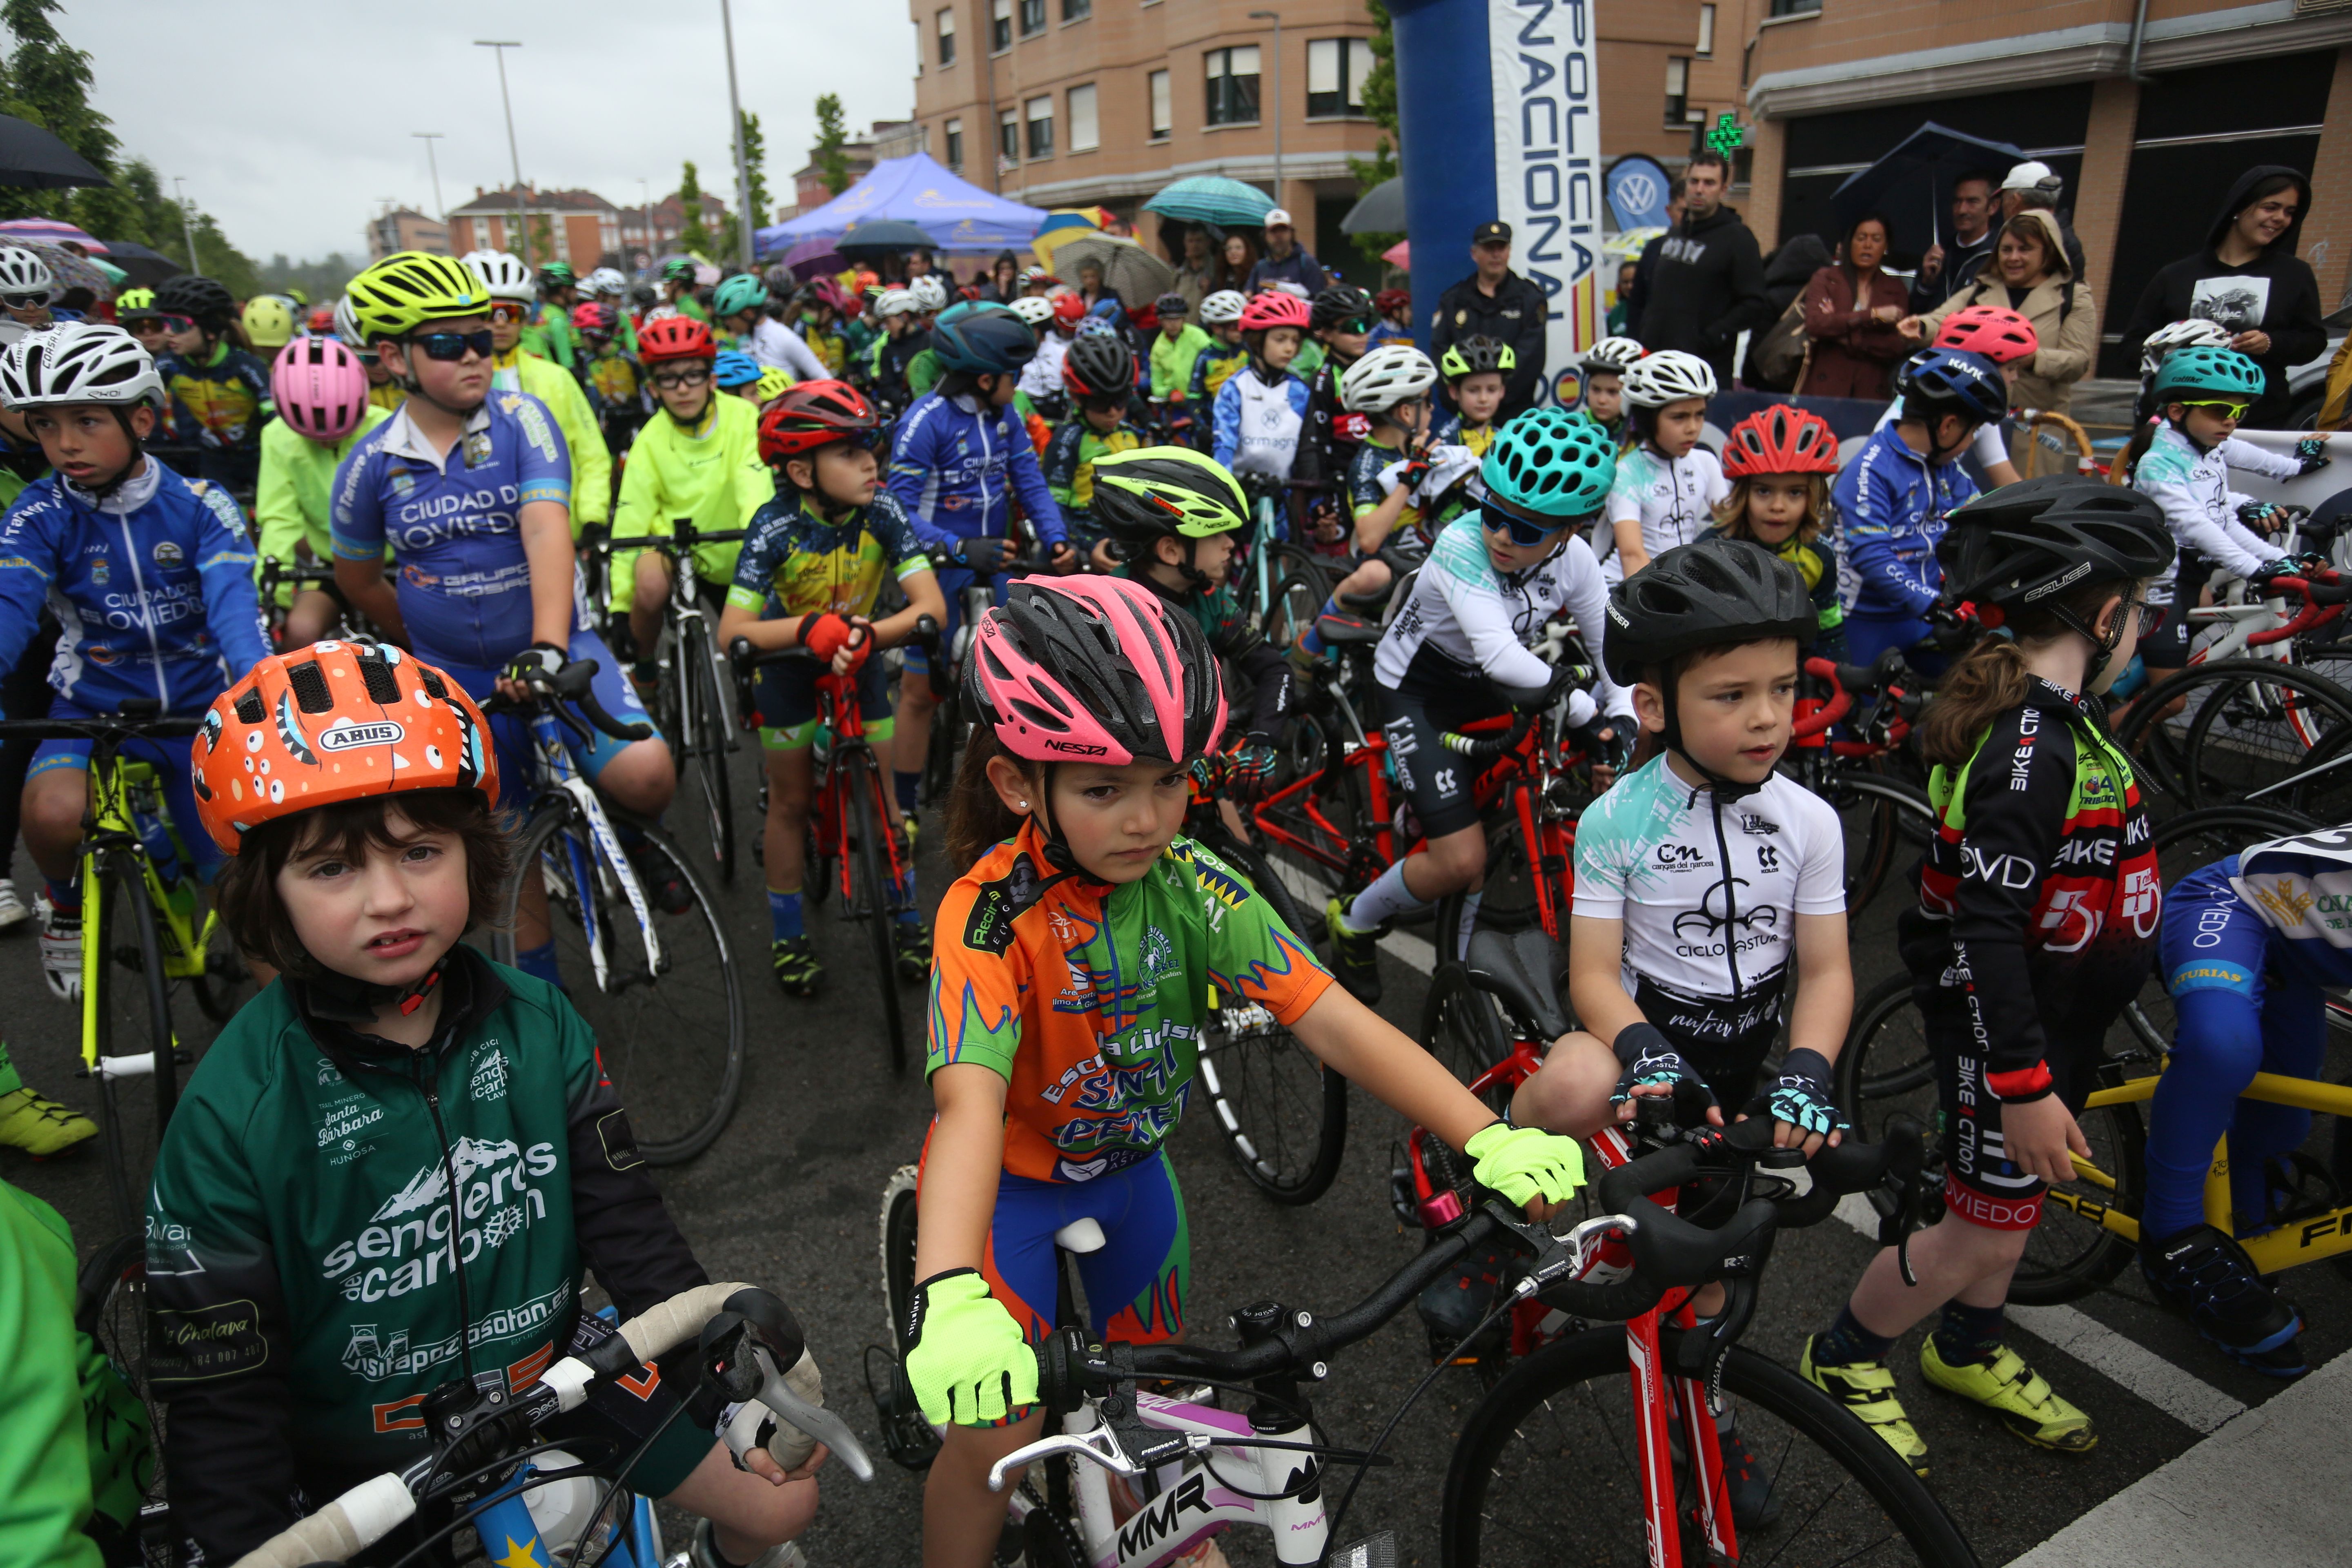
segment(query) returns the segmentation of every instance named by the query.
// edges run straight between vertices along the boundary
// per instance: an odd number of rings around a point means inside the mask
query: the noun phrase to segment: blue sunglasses
[[[1534,518],[1513,512],[1504,508],[1490,496],[1484,500],[1482,526],[1490,532],[1506,528],[1513,543],[1523,547],[1539,544],[1551,535],[1571,525],[1575,520]]]

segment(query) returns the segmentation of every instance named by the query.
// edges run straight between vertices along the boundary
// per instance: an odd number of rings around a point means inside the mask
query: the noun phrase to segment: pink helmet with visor
[[[1278,327],[1294,327],[1305,331],[1310,324],[1310,310],[1307,301],[1282,290],[1269,289],[1252,296],[1245,304],[1239,323],[1244,331],[1259,331]]]
[[[1012,755],[1035,762],[1089,762],[1119,766],[1141,760],[1189,761],[1213,751],[1225,723],[1226,703],[1218,664],[1197,621],[1139,583],[1108,576],[1032,577],[1013,582],[1005,604],[981,617],[971,655],[967,694],[993,727],[1000,744]]]
[[[370,403],[370,382],[359,357],[337,337],[314,333],[297,336],[277,355],[272,371],[272,390],[278,416],[301,435],[321,442],[336,442],[351,433],[363,418]]]

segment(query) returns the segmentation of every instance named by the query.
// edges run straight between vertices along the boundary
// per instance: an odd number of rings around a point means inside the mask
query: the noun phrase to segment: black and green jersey
[[[175,1521],[212,1563],[229,1563],[292,1521],[297,1485],[316,1500],[425,1453],[421,1400],[438,1383],[468,1375],[512,1391],[533,1383],[570,1338],[584,1269],[592,1267],[625,1317],[707,1279],[654,1189],[588,1027],[558,990],[460,947],[450,955],[440,1031],[426,1049],[412,1050],[319,1018],[309,988],[278,981],[242,1009],[192,1074],[157,1161],[148,1215],[153,1385],[170,1405],[165,1455]]]
[[[1231,583],[1212,590],[1178,594],[1141,571],[1132,561],[1120,566],[1117,574],[1143,583],[1171,605],[1192,616],[1200,626],[1213,652],[1246,676],[1251,701],[1246,716],[1237,707],[1228,714],[1226,740],[1244,734],[1255,742],[1272,743],[1284,733],[1295,692],[1291,667],[1251,624]]]

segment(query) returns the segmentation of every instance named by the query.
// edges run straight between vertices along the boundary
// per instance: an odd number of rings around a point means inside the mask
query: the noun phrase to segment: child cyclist
[[[1192,436],[1205,450],[1214,438],[1211,424],[1217,399],[1226,380],[1248,361],[1249,349],[1243,340],[1241,319],[1248,302],[1239,291],[1227,289],[1212,292],[1202,300],[1199,312],[1202,330],[1209,339],[1193,360],[1185,395],[1196,423]]]
[[[1507,380],[1517,368],[1516,351],[1499,340],[1478,333],[1449,344],[1438,365],[1455,411],[1438,419],[1433,430],[1432,444],[1460,445],[1482,458],[1496,432],[1495,418],[1507,393]]]
[[[307,334],[295,338],[278,355],[272,372],[273,396],[279,417],[263,428],[255,513],[260,557],[332,567],[331,506],[337,468],[362,437],[392,416],[371,401],[369,383],[360,358],[336,338]],[[288,586],[279,589],[278,606],[287,610],[282,644],[289,651],[315,642],[335,626],[343,606],[332,588]]]
[[[169,1411],[163,1457],[174,1525],[210,1563],[228,1563],[356,1482],[415,1463],[429,1448],[419,1407],[435,1386],[457,1377],[509,1394],[613,1331],[580,1303],[588,1268],[625,1319],[709,1279],[652,1184],[589,1030],[557,987],[489,961],[460,937],[494,915],[512,850],[494,815],[501,769],[480,711],[454,679],[387,645],[331,641],[261,663],[213,702],[194,747],[194,788],[208,847],[224,858],[222,917],[241,948],[281,973],[232,1021],[190,1077],[158,1157],[148,1205],[155,1322],[206,1325],[202,1334],[158,1334],[152,1385]],[[628,1483],[700,1517],[689,1562],[785,1567],[815,1509],[817,1450],[790,1473],[757,1448],[740,1471],[707,1420],[677,1413],[677,1384],[649,1376],[599,1391],[548,1436],[642,1453]]]
[[[1773,405],[1737,423],[1727,437],[1719,464],[1732,489],[1715,510],[1717,529],[1725,537],[1759,542],[1799,571],[1816,609],[1817,629],[1812,653],[1833,661],[1844,661],[1846,650],[1834,549],[1822,538],[1829,479],[1839,471],[1839,443],[1820,416],[1785,405]]]
[[[1426,851],[1400,858],[1350,902],[1333,897],[1326,910],[1339,979],[1360,1000],[1375,1005],[1381,994],[1375,944],[1397,916],[1422,910],[1449,893],[1479,891],[1486,863],[1486,842],[1472,789],[1475,770],[1457,763],[1440,738],[1468,721],[1505,712],[1512,703],[1547,707],[1565,691],[1569,668],[1555,669],[1522,645],[1564,611],[1596,651],[1601,641],[1607,594],[1591,550],[1578,531],[1601,510],[1614,474],[1614,455],[1604,434],[1554,407],[1523,413],[1500,432],[1481,466],[1481,507],[1446,526],[1376,649],[1374,667],[1387,712],[1388,757],[1427,841]],[[1594,693],[1607,715],[1631,720],[1632,698],[1603,672]],[[1475,898],[1464,909],[1465,930],[1475,921]]]
[[[1377,320],[1369,293],[1351,285],[1333,284],[1314,296],[1307,308],[1314,347],[1321,352],[1311,369],[1300,372],[1308,378],[1309,395],[1292,478],[1311,511],[1335,506],[1342,518],[1349,516],[1348,480],[1356,451],[1370,426],[1368,417],[1346,405],[1344,392],[1346,374],[1367,353],[1370,334]]]
[[[1248,363],[1230,374],[1215,395],[1212,451],[1216,461],[1238,477],[1289,485],[1308,404],[1309,388],[1286,369],[1297,353],[1310,315],[1306,302],[1284,292],[1270,290],[1249,298],[1237,320]]]
[[[1584,396],[1577,416],[1601,427],[1621,447],[1632,439],[1627,426],[1624,395],[1624,374],[1646,352],[1641,344],[1627,337],[1611,336],[1597,341],[1580,358],[1584,379]]]
[[[181,478],[142,452],[165,394],[152,360],[124,331],[86,321],[20,339],[0,356],[0,398],[24,417],[56,471],[25,488],[0,524],[0,669],[13,668],[35,633],[45,600],[65,626],[49,677],[54,720],[119,711],[127,699],[157,699],[163,715],[194,716],[268,651],[253,576],[256,558],[238,507],[219,485]],[[70,1000],[81,994],[81,891],[76,872],[89,797],[89,740],[50,739],[34,752],[23,795],[22,838],[47,885],[37,902],[44,976],[53,995]],[[194,826],[196,801],[187,787],[187,741],[136,739],[123,746],[125,759],[152,763],[195,877],[208,881],[220,858]]]
[[[2026,316],[2004,306],[1969,305],[1945,317],[1929,347],[1978,354],[2000,368],[2005,392],[2013,385],[2018,369],[2039,351],[2039,333]],[[1996,417],[1979,426],[1969,448],[1991,489],[2016,482],[2020,476],[2010,458],[2004,437],[2004,421]],[[1903,399],[1899,392],[1881,416],[1876,427],[1882,430],[1903,416]]]
[[[1040,1433],[1035,1350],[1055,1324],[1055,1232],[1084,1217],[1097,1222],[1108,1244],[1078,1260],[1095,1334],[1151,1343],[1184,1335],[1191,1262],[1182,1203],[1164,1148],[1185,1103],[1209,981],[1270,1011],[1321,1059],[1474,1160],[1478,1181],[1539,1214],[1580,1184],[1581,1158],[1571,1139],[1503,1123],[1408,1038],[1336,989],[1307,947],[1238,876],[1179,833],[1188,804],[1188,764],[1216,748],[1226,713],[1215,657],[1194,619],[1137,582],[1092,576],[1023,579],[979,626],[966,693],[979,721],[962,762],[949,831],[950,860],[973,863],[942,900],[927,1068],[937,1107],[920,1181],[916,1301],[907,1329],[906,1370],[926,1416],[948,1430],[926,1486],[926,1568],[977,1568],[991,1562],[1004,1521],[1004,1499],[985,1486],[990,1463]]]
[[[186,273],[168,279],[156,289],[155,306],[163,321],[167,352],[156,363],[169,395],[172,435],[176,442],[197,448],[196,477],[249,494],[257,476],[260,426],[269,413],[269,367],[239,345],[235,302],[226,287],[208,277]]]
[[[2073,1179],[2070,1153],[2091,1152],[2074,1116],[2095,1084],[2101,1039],[2145,980],[2158,941],[2161,896],[2148,820],[2129,760],[2108,734],[2099,695],[2126,667],[2155,618],[2143,587],[2170,565],[2174,542],[2150,499],[2097,480],[2061,475],[2003,487],[1959,509],[1937,547],[1948,595],[2000,627],[1946,671],[1919,731],[1940,826],[1919,869],[1919,903],[1903,913],[1896,932],[1939,1081],[1947,1182],[1945,1216],[1908,1246],[1916,1285],[1906,1285],[1894,1248],[1879,1252],[1832,1326],[1807,1340],[1800,1368],[1924,1474],[1927,1449],[1906,1415],[1885,1357],[1895,1340],[1933,1310],[1943,1316],[1920,1350],[1920,1369],[1930,1384],[1990,1408],[2026,1443],[2074,1454],[2095,1445],[2093,1424],[2002,1342],[2002,1311],[2011,1277],[2040,1217],[2046,1182]]]
[[[1388,343],[1353,358],[1343,374],[1339,396],[1346,416],[1362,422],[1360,438],[1349,447],[1344,479],[1355,566],[1336,584],[1317,618],[1338,612],[1341,595],[1370,594],[1386,587],[1393,576],[1389,562],[1379,557],[1394,534],[1400,549],[1418,559],[1428,548],[1421,500],[1422,480],[1429,474],[1433,409],[1428,395],[1439,377],[1437,366],[1411,343]],[[1301,653],[1320,655],[1324,646],[1317,626],[1309,626],[1298,640]]]
[[[1657,552],[1698,539],[1712,524],[1714,510],[1729,492],[1717,458],[1698,444],[1709,400],[1718,390],[1711,366],[1695,355],[1670,350],[1645,354],[1623,374],[1629,442],[1620,460],[1607,510],[1612,549],[1602,563],[1612,584],[1633,576]]]
[[[1854,998],[1844,908],[1843,837],[1835,808],[1774,768],[1790,741],[1800,662],[1815,637],[1816,610],[1797,568],[1751,542],[1714,535],[1664,552],[1611,592],[1605,658],[1615,679],[1634,688],[1648,760],[1588,806],[1579,825],[1569,958],[1571,998],[1584,1030],[1562,1037],[1513,1100],[1514,1121],[1589,1138],[1612,1121],[1631,1120],[1637,1096],[1674,1095],[1719,1126],[1728,1115],[1771,1115],[1777,1144],[1813,1152],[1838,1135],[1830,1084]],[[1717,1426],[1737,1523],[1764,1524],[1777,1512],[1767,1474],[1726,1411]],[[1769,1083],[1760,1075],[1785,1019],[1789,1050]],[[1722,1310],[1722,1288],[1715,1284],[1694,1299],[1702,1317]]]
[[[1113,332],[1076,338],[1063,363],[1062,376],[1070,399],[1070,412],[1055,429],[1039,462],[1074,544],[1097,571],[1115,571],[1118,560],[1110,553],[1092,510],[1097,490],[1096,467],[1104,457],[1142,447],[1146,438],[1129,417],[1136,399],[1137,360],[1126,342]]]
[[[741,637],[762,650],[803,647],[829,661],[832,674],[854,676],[867,739],[880,755],[888,756],[896,726],[886,689],[887,668],[872,654],[907,640],[923,615],[943,622],[947,611],[935,574],[895,497],[878,489],[879,416],[862,395],[843,382],[824,379],[790,387],[761,421],[760,450],[781,479],[777,496],[755,515],[739,557],[719,629],[723,646]],[[763,862],[772,921],[772,968],[788,995],[814,995],[824,972],[803,923],[802,903],[808,816],[814,783],[818,667],[783,662],[761,669],[758,705],[769,788]],[[911,907],[901,912],[894,935],[900,966],[918,979],[929,963],[929,931]],[[888,576],[895,576],[907,596],[906,608],[877,621],[871,617]],[[911,856],[904,891],[912,905]]]
[[[525,392],[545,405],[562,435],[572,468],[572,527],[576,540],[586,528],[602,528],[611,518],[613,480],[611,458],[597,414],[569,357],[562,363],[529,347],[526,339],[537,293],[530,268],[518,258],[499,251],[476,250],[462,259],[481,281],[490,300],[489,317],[494,343],[492,386],[495,392]]]

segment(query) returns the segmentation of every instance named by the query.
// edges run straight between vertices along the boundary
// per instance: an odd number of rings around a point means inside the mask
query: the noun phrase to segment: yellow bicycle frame
[[[2259,1271],[2267,1274],[2352,1250],[2352,1205],[2246,1239],[2242,1244]],[[2352,1087],[2258,1072],[2241,1097],[2339,1117],[2352,1116]],[[2228,1236],[2233,1233],[2227,1135],[2218,1142],[2202,1195],[2207,1222]],[[2141,1238],[2138,1220],[2095,1199],[2053,1187],[2048,1199],[2136,1244]],[[2160,1078],[2152,1074],[2092,1093],[2086,1110],[2150,1100]],[[2078,1156],[2073,1161],[2078,1179],[2111,1193],[2117,1189],[2116,1178]]]
[[[139,846],[139,862],[146,895],[156,914],[166,978],[195,978],[205,973],[205,954],[215,930],[216,913],[208,910],[200,929],[194,924],[194,887],[185,874],[168,886],[147,854],[132,805],[132,792],[154,789],[154,765],[116,758],[89,770],[89,804],[79,865],[83,922],[81,1055],[88,1069],[98,1070],[101,968],[108,958],[98,937],[104,930],[106,888],[97,864],[101,847]]]

